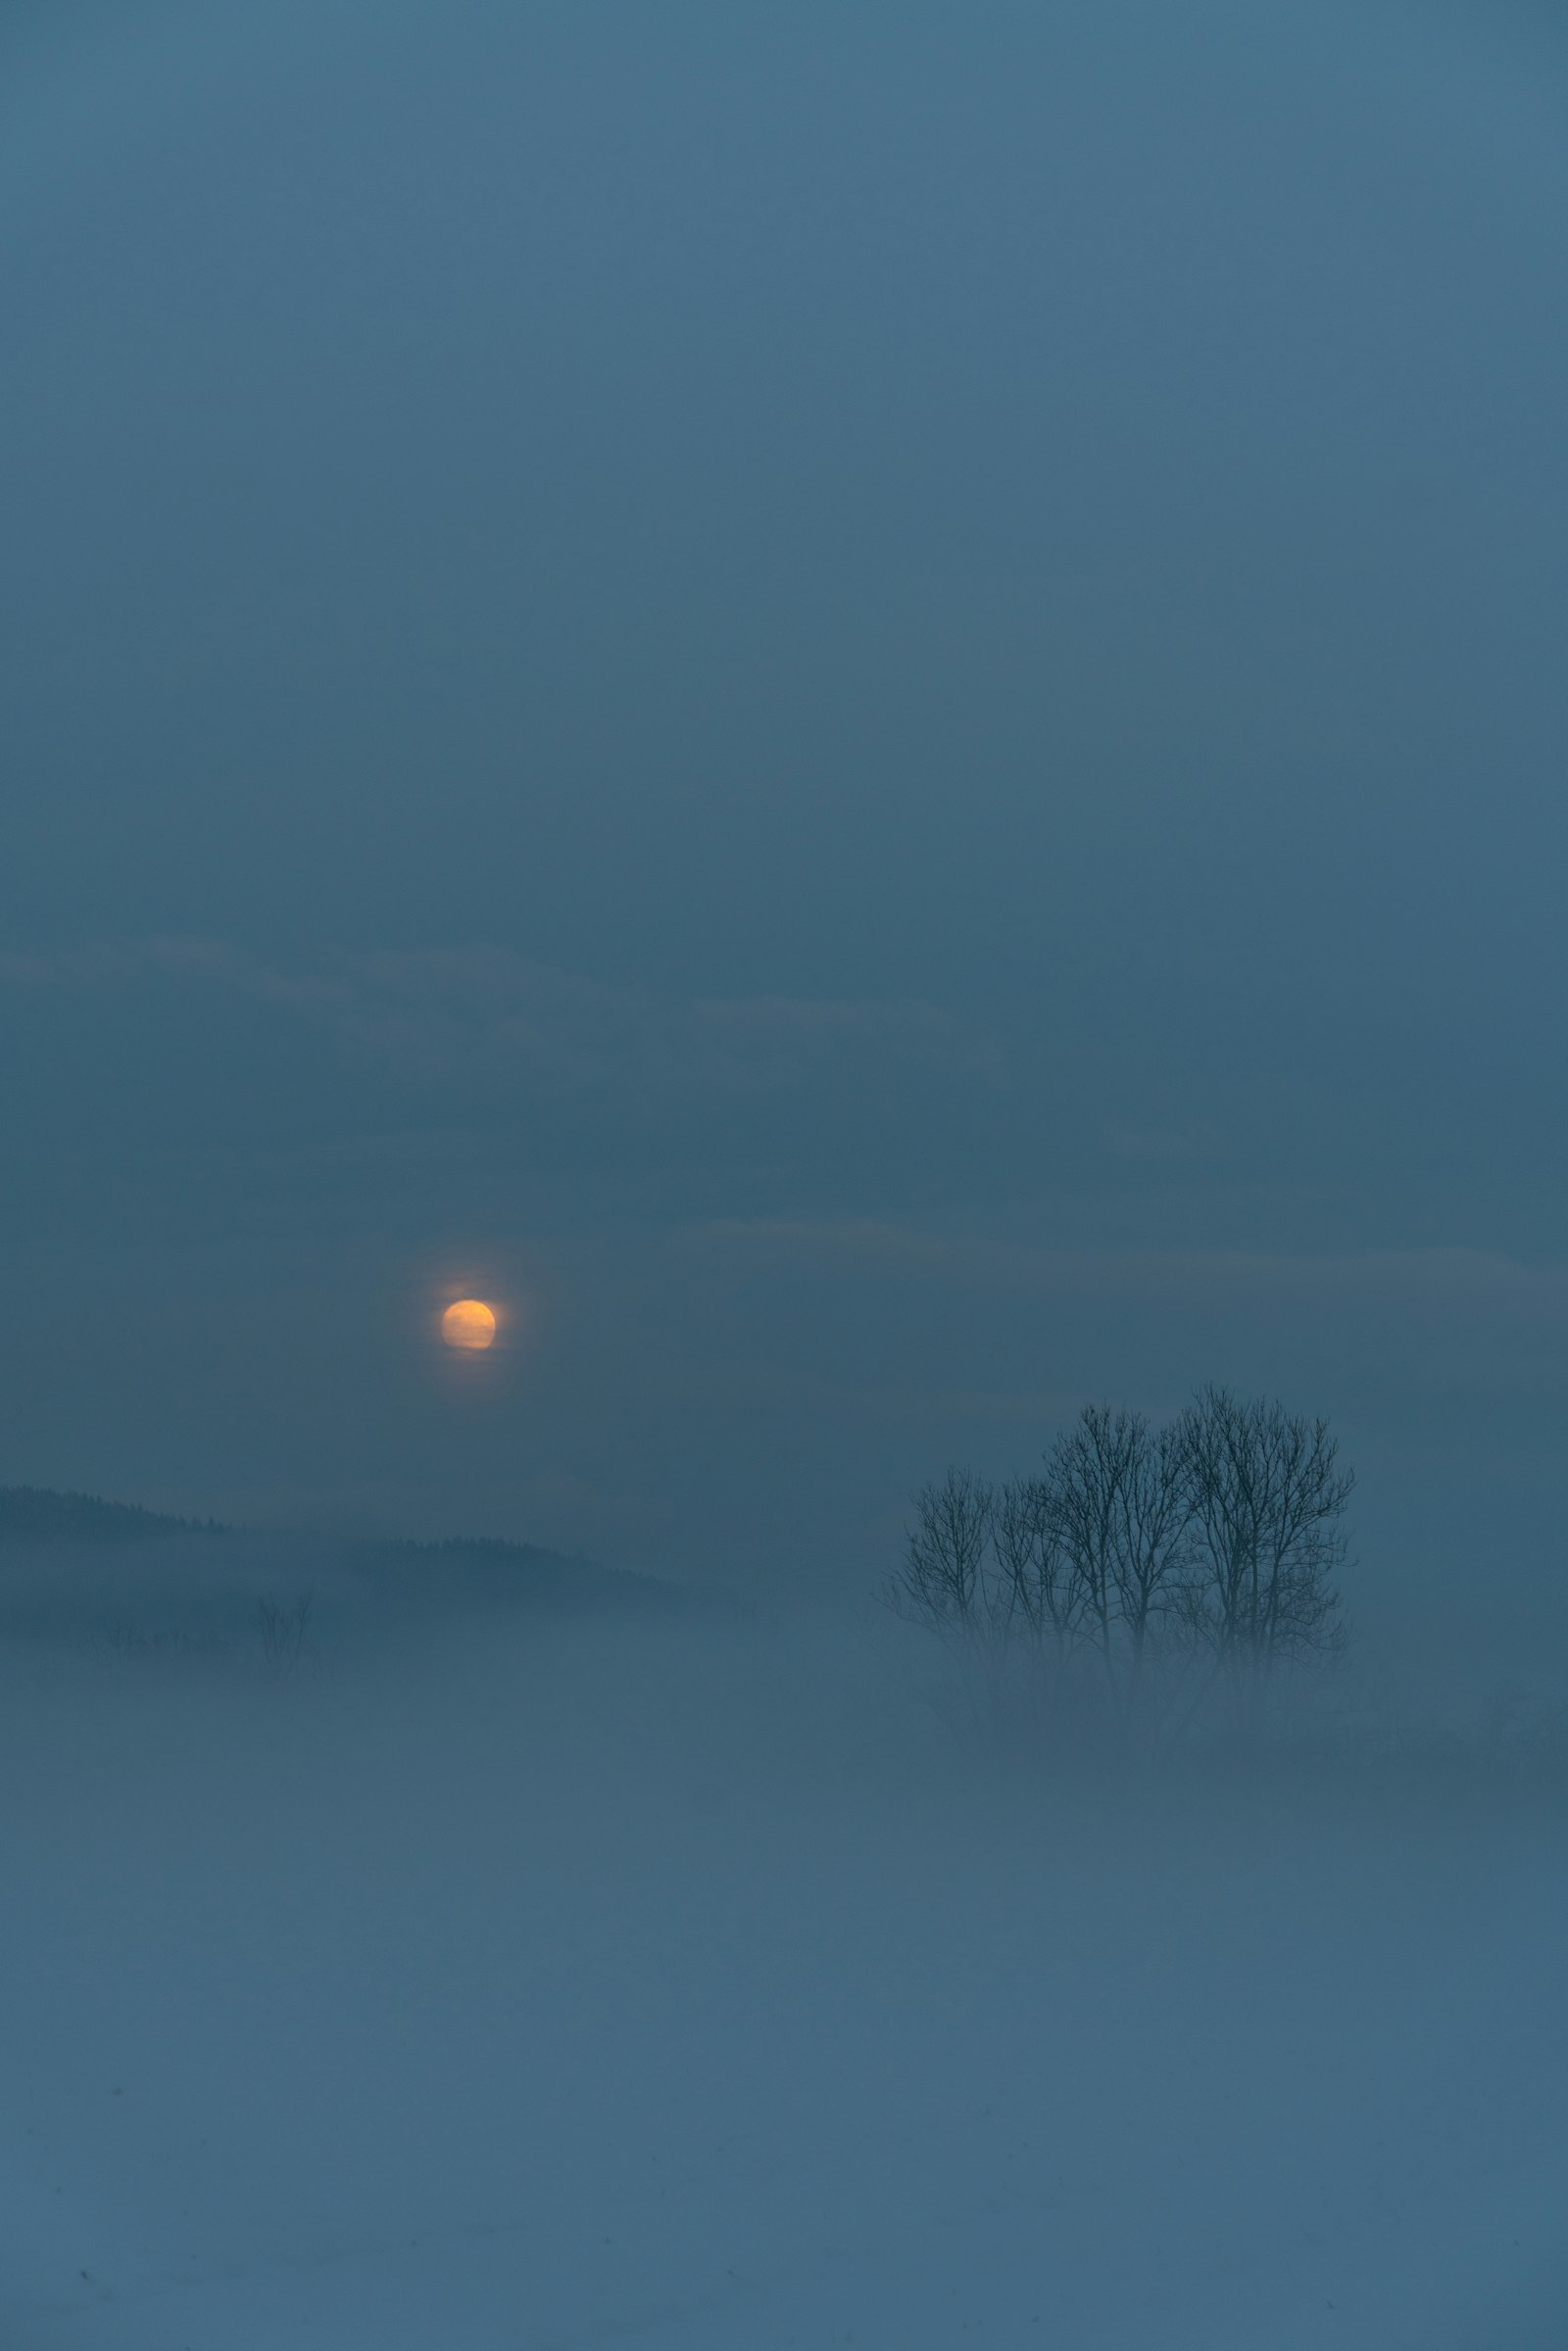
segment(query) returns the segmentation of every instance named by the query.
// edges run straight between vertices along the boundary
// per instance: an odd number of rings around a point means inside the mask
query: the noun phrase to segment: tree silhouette
[[[1225,1387],[1209,1386],[1170,1424],[1159,1429],[1128,1407],[1091,1403],[1049,1449],[1040,1472],[996,1487],[958,1466],[915,1494],[904,1559],[884,1592],[895,1611],[999,1668],[1020,1656],[1060,1692],[1098,1683],[1124,1721],[1147,1706],[1167,1707],[1183,1669],[1198,1669],[1200,1695],[1211,1683],[1255,1701],[1281,1665],[1340,1654],[1346,1640],[1336,1577],[1347,1550],[1340,1526],[1354,1485],[1324,1420],[1291,1415],[1278,1400],[1240,1400]]]

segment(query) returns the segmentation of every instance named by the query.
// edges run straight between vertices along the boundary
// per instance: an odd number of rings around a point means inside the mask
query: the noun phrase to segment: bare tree
[[[1051,1448],[1044,1481],[1045,1509],[1068,1568],[1064,1581],[1072,1596],[1069,1621],[1074,1638],[1096,1651],[1111,1684],[1123,1690],[1141,1680],[1152,1635],[1176,1596],[1179,1570],[1187,1554],[1190,1508],[1184,1458],[1171,1431],[1153,1432],[1143,1416],[1125,1408],[1099,1403],[1085,1407],[1077,1424]]]
[[[937,1631],[971,1641],[998,1629],[997,1591],[985,1572],[994,1505],[990,1486],[969,1470],[951,1468],[942,1484],[927,1484],[914,1498],[914,1523],[906,1531],[905,1561],[886,1589],[885,1597],[897,1613]]]
[[[304,1651],[309,1625],[314,1605],[314,1592],[306,1592],[289,1608],[263,1597],[257,1601],[257,1627],[265,1657],[270,1667],[280,1674],[287,1674],[298,1664]]]
[[[1338,1447],[1325,1420],[1292,1416],[1277,1400],[1241,1401],[1223,1387],[1209,1386],[1179,1418],[1173,1434],[1184,1470],[1195,1561],[1184,1591],[1184,1620],[1233,1679],[1261,1685],[1281,1660],[1336,1653],[1345,1640],[1334,1577],[1347,1552],[1340,1524],[1354,1486],[1353,1474],[1338,1467]]]
[[[1058,1439],[1048,1456],[1045,1482],[1051,1517],[1067,1563],[1075,1595],[1074,1621],[1078,1639],[1096,1651],[1108,1678],[1116,1677],[1115,1624],[1118,1610],[1118,1573],[1127,1509],[1127,1489],[1136,1474],[1139,1452],[1147,1438],[1146,1426],[1137,1415],[1103,1404],[1085,1407],[1076,1426]]]
[[[1048,1656],[1062,1663],[1075,1647],[1081,1590],[1062,1533],[1049,1481],[1039,1476],[1008,1481],[995,1495],[991,1529],[992,1551],[999,1597],[995,1619],[1010,1634],[1025,1641],[1037,1656]]]
[[[1139,1418],[1129,1415],[1137,1431],[1119,1487],[1111,1568],[1119,1613],[1129,1646],[1133,1679],[1141,1676],[1152,1636],[1178,1604],[1183,1573],[1191,1554],[1191,1506],[1185,1454],[1175,1429],[1153,1432]]]
[[[1335,1575],[1346,1554],[1340,1523],[1354,1486],[1324,1421],[1292,1417],[1277,1401],[1241,1402],[1225,1388],[1208,1387],[1163,1430],[1128,1408],[1091,1404],[1050,1449],[1042,1473],[995,1488],[957,1467],[917,1494],[904,1561],[885,1594],[898,1613],[959,1641],[998,1719],[1020,1689],[1014,1669],[1022,1664],[1086,1723],[1100,1710],[1093,1690],[1110,1692],[1113,1714],[1126,1729],[1136,1717],[1178,1737],[1221,1676],[1236,1692],[1261,1692],[1280,1662],[1335,1653],[1345,1643]],[[1180,1703],[1181,1665],[1206,1659],[1208,1667]]]

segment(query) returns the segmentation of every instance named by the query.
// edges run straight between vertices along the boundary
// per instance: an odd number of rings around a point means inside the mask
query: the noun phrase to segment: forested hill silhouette
[[[360,1570],[410,1592],[419,1589],[472,1601],[520,1602],[551,1611],[687,1608],[706,1598],[692,1589],[626,1570],[607,1567],[579,1554],[564,1554],[542,1546],[493,1538],[452,1539],[430,1542],[362,1542],[344,1545],[344,1559]]]
[[[171,1565],[170,1552],[186,1562],[179,1579],[188,1588],[245,1573],[252,1558],[270,1572],[353,1584],[399,1598],[443,1604],[523,1606],[551,1613],[630,1609],[659,1610],[710,1605],[711,1596],[686,1587],[539,1545],[494,1538],[420,1541],[354,1538],[330,1539],[301,1531],[260,1533],[211,1520],[190,1519],[77,1492],[0,1486],[0,1557],[66,1554],[76,1560],[138,1549]]]
[[[191,1536],[210,1536],[229,1532],[214,1520],[192,1520],[110,1500],[80,1492],[41,1489],[25,1486],[0,1486],[0,1543],[64,1543],[99,1544]]]

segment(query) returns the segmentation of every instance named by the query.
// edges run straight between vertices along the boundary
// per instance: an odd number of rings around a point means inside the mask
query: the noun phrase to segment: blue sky
[[[1270,7],[515,8],[18,11],[0,41],[7,751],[0,837],[2,1474],[243,1515],[538,1536],[640,1565],[847,1591],[878,1580],[913,1481],[956,1455],[1013,1466],[1091,1395],[1165,1409],[1216,1375],[1335,1416],[1359,1466],[1367,1588],[1461,1578],[1484,1550],[1536,1601],[1553,1589],[1567,1307],[1561,1054],[1567,347],[1564,47],[1542,13]],[[430,1348],[430,1301],[457,1282],[513,1299],[515,1344],[465,1386]]]

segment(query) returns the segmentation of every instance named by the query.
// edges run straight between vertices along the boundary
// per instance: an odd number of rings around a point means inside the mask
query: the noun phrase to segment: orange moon
[[[493,1346],[497,1332],[497,1317],[492,1307],[475,1298],[457,1300],[445,1309],[441,1321],[441,1335],[447,1347],[466,1351],[481,1351]]]

